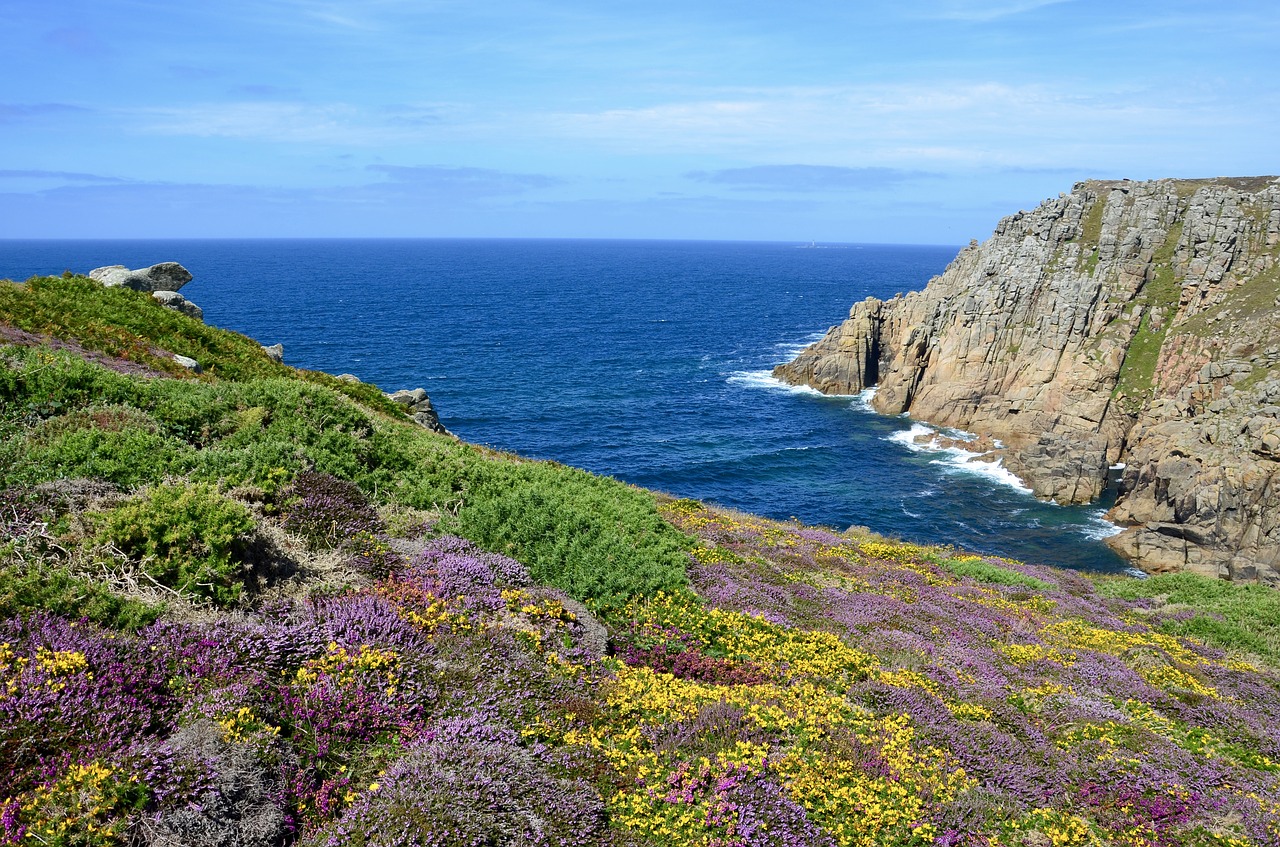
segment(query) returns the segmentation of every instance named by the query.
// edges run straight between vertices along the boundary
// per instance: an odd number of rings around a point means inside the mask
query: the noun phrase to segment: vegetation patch
[[[1107,596],[1133,600],[1148,598],[1158,601],[1156,619],[1160,628],[1168,633],[1196,638],[1224,649],[1255,655],[1280,667],[1280,592],[1258,585],[1241,585],[1188,573],[1156,575],[1145,580],[1108,580],[1100,583],[1100,591]]]
[[[141,572],[156,583],[179,593],[208,598],[218,605],[227,606],[240,599],[250,568],[246,554],[247,537],[256,525],[247,507],[225,497],[206,484],[164,483],[101,516],[101,525],[96,541],[119,550],[138,562]]]
[[[1165,241],[1152,258],[1152,279],[1145,284],[1134,302],[1144,310],[1138,330],[1128,346],[1113,393],[1115,397],[1124,399],[1131,407],[1129,411],[1136,411],[1150,395],[1154,382],[1155,371],[1164,342],[1177,311],[1181,294],[1180,282],[1176,279],[1173,267],[1174,252],[1182,234],[1182,224],[1178,223],[1170,230]]]

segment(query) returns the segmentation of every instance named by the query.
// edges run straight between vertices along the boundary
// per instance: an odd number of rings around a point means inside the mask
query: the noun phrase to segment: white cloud
[[[993,2],[981,0],[941,0],[932,6],[927,5],[917,13],[922,17],[931,17],[970,22],[986,22],[1023,14],[1046,7],[1064,4],[1075,0],[1005,0],[1005,2]]]

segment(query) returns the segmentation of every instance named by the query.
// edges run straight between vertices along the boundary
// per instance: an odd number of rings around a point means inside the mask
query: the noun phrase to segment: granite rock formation
[[[1280,178],[1084,182],[1036,209],[1004,218],[985,244],[970,243],[923,291],[857,303],[846,320],[774,373],[783,380],[842,395],[877,386],[871,405],[879,411],[980,433],[1002,441],[1001,459],[1041,497],[1064,503],[1092,502],[1104,491],[1110,467],[1124,465],[1111,518],[1126,529],[1108,543],[1147,571],[1187,570],[1228,578],[1280,582]]]
[[[389,399],[398,404],[404,406],[414,421],[423,427],[442,434],[451,435],[448,431],[440,422],[438,416],[426,391],[420,387],[411,390],[403,389],[386,395]]]
[[[131,270],[122,265],[103,266],[90,271],[89,278],[99,281],[106,287],[124,287],[151,294],[156,301],[165,307],[199,320],[203,321],[203,310],[177,292],[194,277],[187,269],[177,262],[163,262],[146,268]]]
[[[107,287],[121,286],[144,292],[169,291],[175,292],[192,279],[192,275],[178,262],[166,262],[153,265],[147,268],[131,270],[122,265],[115,265],[96,268],[89,273],[90,278],[101,282]]]

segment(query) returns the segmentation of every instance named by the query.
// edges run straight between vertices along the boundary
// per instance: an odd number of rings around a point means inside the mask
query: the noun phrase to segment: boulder
[[[203,320],[203,310],[176,291],[170,290],[158,290],[151,293],[152,297],[163,306],[198,320]]]
[[[278,363],[283,363],[284,353],[284,349],[282,344],[278,343],[270,346],[262,345],[262,349],[269,359]]]
[[[192,358],[177,354],[174,354],[173,359],[181,366],[196,373],[202,373],[203,369],[199,362]]]
[[[403,389],[387,394],[388,399],[406,408],[413,420],[423,427],[442,434],[451,435],[441,423],[429,397],[423,388]]]
[[[115,265],[96,268],[89,273],[89,278],[102,282],[105,287],[124,287],[143,292],[169,291],[176,292],[192,279],[190,272],[177,262],[163,262],[146,268],[131,270],[122,265]]]

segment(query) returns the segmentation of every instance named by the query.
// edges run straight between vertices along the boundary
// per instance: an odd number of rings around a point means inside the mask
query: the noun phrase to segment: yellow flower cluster
[[[1213,664],[1213,662],[1194,653],[1177,638],[1157,632],[1121,632],[1097,628],[1077,619],[1066,619],[1051,624],[1040,631],[1041,636],[1048,642],[1073,649],[1086,649],[1121,657],[1152,686],[1168,690],[1183,690],[1205,697],[1219,697],[1217,690],[1204,683],[1187,670]]]
[[[1076,845],[1102,845],[1106,843],[1094,832],[1089,822],[1082,818],[1059,810],[1039,808],[1029,813],[1026,820],[1029,828],[1035,828],[1049,838],[1053,847],[1072,847]]]
[[[893,715],[876,720],[865,720],[854,726],[857,739],[877,756],[887,773],[874,768],[865,768],[851,758],[810,751],[793,751],[779,761],[775,770],[784,777],[794,798],[806,807],[813,819],[830,832],[841,847],[867,847],[888,843],[907,845],[932,843],[935,833],[933,827],[922,819],[926,816],[925,797],[944,803],[976,784],[961,768],[949,769],[946,754],[932,747],[915,750],[914,731],[908,715]]]
[[[957,719],[977,721],[991,719],[993,715],[990,709],[978,704],[963,702],[948,703],[944,704]]]
[[[88,764],[72,764],[56,782],[36,789],[20,806],[25,818],[32,821],[25,837],[32,842],[60,844],[107,842],[122,834],[127,819],[114,816],[115,802],[122,784],[136,783],[136,776],[124,781],[110,768],[96,761]]]
[[[632,603],[626,611],[638,622],[658,627],[671,626],[703,636],[709,645],[734,658],[745,659],[793,678],[803,676],[822,678],[834,683],[843,684],[865,678],[879,665],[873,656],[850,647],[832,633],[789,629],[770,622],[762,617],[714,608],[705,608],[686,596],[659,594],[653,600]]]
[[[0,643],[0,680],[4,681],[4,686],[0,690],[0,699],[17,694],[19,686],[19,676],[23,670],[29,663],[28,658],[16,655],[9,642]]]
[[[435,599],[421,612],[401,607],[397,610],[401,617],[427,633],[434,633],[441,627],[446,625],[457,630],[471,629],[469,619],[464,613],[451,610],[447,602],[443,599]]]
[[[1022,644],[1010,643],[996,645],[996,649],[1016,664],[1022,665],[1040,661],[1051,661],[1066,667],[1071,667],[1075,662],[1075,656],[1059,649],[1041,644]]]
[[[729,563],[741,561],[740,556],[725,548],[699,545],[690,552],[691,557],[700,564]]]
[[[552,598],[537,599],[529,592],[523,589],[506,589],[501,591],[501,596],[506,603],[509,611],[521,614],[535,621],[570,622],[576,620],[576,616],[564,608],[563,604]]]
[[[241,707],[235,711],[216,720],[223,731],[224,739],[229,742],[240,743],[260,734],[279,735],[280,728],[272,725],[255,715],[249,707]]]
[[[323,657],[309,661],[297,670],[294,676],[294,683],[301,686],[313,685],[323,676],[333,677],[342,685],[351,684],[356,678],[369,673],[381,674],[385,680],[389,694],[393,693],[399,680],[396,672],[399,662],[397,654],[393,651],[379,650],[363,644],[357,653],[348,651],[334,642],[330,642]]]

